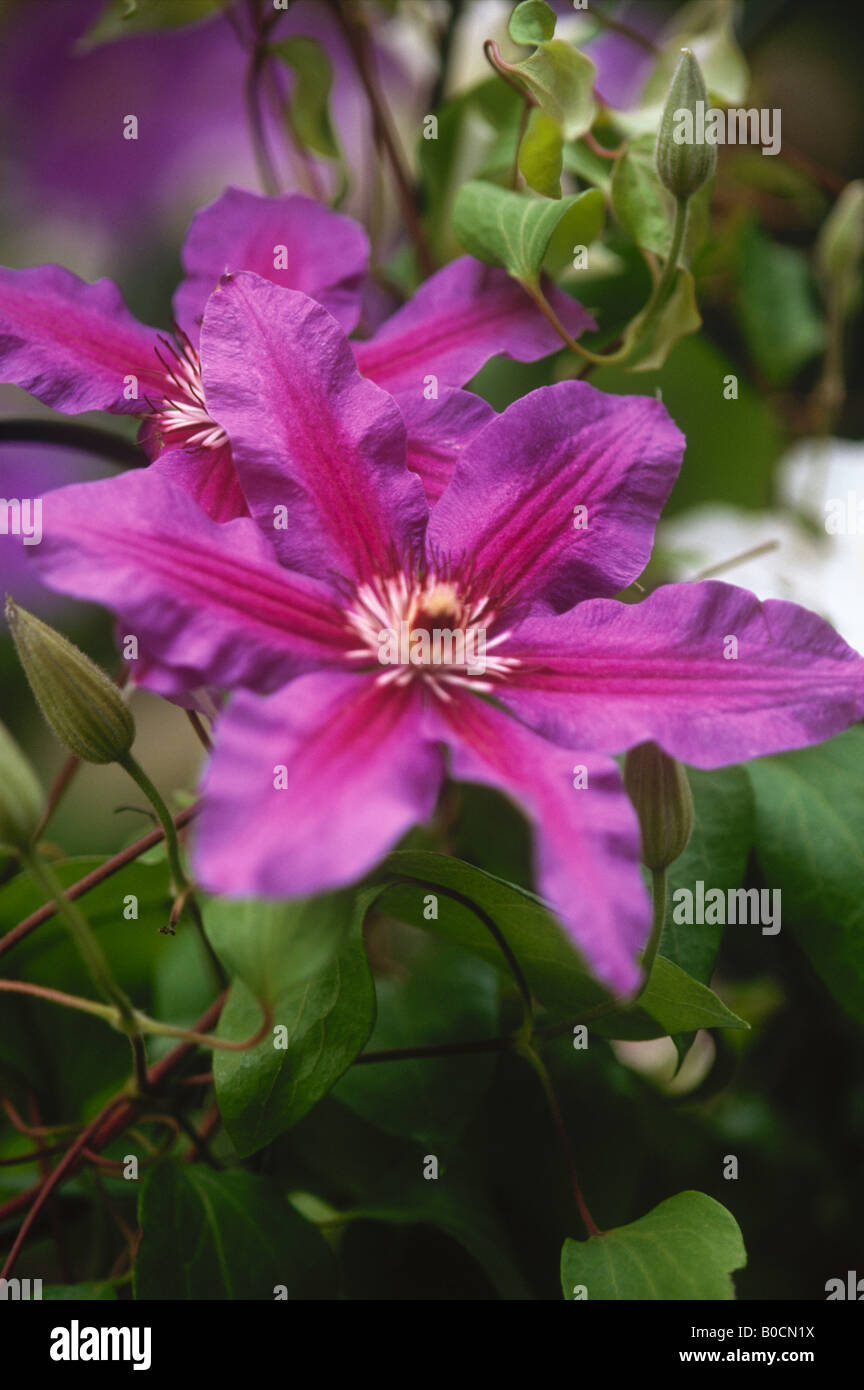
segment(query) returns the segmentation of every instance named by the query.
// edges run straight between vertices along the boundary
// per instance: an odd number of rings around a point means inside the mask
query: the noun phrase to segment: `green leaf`
[[[527,128],[519,148],[518,161],[519,169],[531,188],[548,198],[559,199],[561,195],[561,184],[563,139],[559,125],[540,108],[535,106],[530,115]]]
[[[506,937],[533,991],[543,1002],[577,1012],[609,1000],[603,988],[590,977],[581,958],[542,901],[533,894],[466,863],[440,854],[397,851],[386,858],[379,873],[382,880],[407,876],[419,882],[387,886],[378,903],[380,910],[441,936],[481,957],[509,979],[510,973],[502,953],[483,922],[465,903],[446,896],[446,889],[457,893],[487,913]],[[427,896],[439,890],[436,919],[425,917]]]
[[[315,1227],[303,1219],[267,1179],[237,1170],[216,1172],[199,1165],[164,1163],[149,1171],[139,1198],[139,1220],[143,1232],[133,1279],[137,1300],[274,1300],[274,1288],[285,1286],[289,1299],[314,1299],[335,1297],[332,1253]]]
[[[340,949],[350,929],[353,916],[353,901],[350,892],[339,892],[303,900],[282,901],[213,899],[205,903],[204,916],[207,936],[229,973],[238,976],[257,999],[273,1002],[287,991],[314,976],[329,963]]]
[[[739,319],[750,351],[759,369],[772,385],[784,385],[807,362],[823,349],[825,339],[825,325],[816,307],[814,290],[806,257],[802,251],[772,241],[753,225],[743,236],[736,300]]]
[[[223,7],[222,0],[108,0],[95,21],[78,42],[75,50],[83,53],[103,44],[128,36],[157,30],[191,26],[209,18]]]
[[[654,316],[648,329],[643,335],[644,312],[631,322],[625,336],[625,345],[638,340],[638,346],[626,364],[628,371],[639,372],[653,370],[663,366],[671,350],[680,339],[697,331],[702,323],[696,302],[693,276],[687,269],[678,268],[672,289],[660,311]]]
[[[288,120],[294,136],[302,146],[327,159],[341,159],[341,151],[330,120],[329,106],[333,77],[332,66],[327,52],[318,39],[304,36],[294,36],[272,44],[272,51],[296,74],[288,110]]]
[[[552,237],[558,228],[569,242],[587,245],[596,238],[602,224],[603,200],[599,190],[591,190],[554,201],[535,199],[480,181],[472,181],[461,187],[454,204],[453,223],[456,234],[465,250],[484,262],[503,265],[511,275],[527,286],[535,287]]]
[[[782,929],[790,929],[828,989],[853,1018],[864,1024],[864,900],[861,889],[864,866],[864,803],[860,794],[864,764],[864,729],[859,725],[816,747],[753,761],[746,766],[755,794],[755,852],[767,887],[781,890]]]
[[[575,140],[591,127],[595,111],[593,89],[597,70],[589,58],[563,40],[551,39],[539,44],[532,55],[517,64],[506,64],[507,71],[522,82],[544,111],[560,128],[564,139]]]
[[[539,44],[553,37],[556,25],[556,16],[554,10],[543,0],[524,0],[516,6],[509,20],[508,31],[511,39],[515,44],[532,45]]]
[[[620,224],[639,246],[665,259],[670,251],[675,211],[674,200],[658,179],[654,161],[654,136],[643,136],[631,142],[623,156],[614,162],[611,183],[611,194],[615,215]],[[687,230],[685,236],[685,249],[691,257],[705,239],[710,219],[710,209],[714,183],[711,178],[689,201]]]
[[[670,195],[666,194],[657,176],[651,151],[640,142],[632,142],[626,151],[614,164],[611,182],[611,192],[614,212],[619,223],[638,245],[664,257],[668,251],[671,239],[669,213],[672,203]]]
[[[362,919],[368,895],[359,900],[351,933],[336,956],[315,973],[291,987],[274,1001],[274,1027],[285,1028],[285,1034],[271,1034],[253,1049],[240,1052],[214,1051],[214,1082],[223,1122],[240,1156],[248,1156],[298,1121],[335,1083],[365,1045],[375,1019],[375,993],[362,936]],[[235,982],[219,1023],[219,1036],[238,1041],[254,1035],[260,1023],[260,1005],[241,979]],[[277,1040],[287,1039],[287,1047],[275,1046]]]
[[[639,1009],[658,1023],[665,1034],[671,1035],[696,1031],[700,1028],[722,1027],[745,1030],[750,1026],[730,1010],[714,992],[667,959],[657,956],[647,986],[638,1001]],[[627,1031],[629,1020],[635,1017],[638,1023],[638,1011],[632,1009],[600,1018],[593,1026],[594,1030],[614,1039],[640,1036]]]
[[[695,816],[693,830],[685,851],[668,870],[667,913],[659,952],[704,985],[709,982],[724,928],[710,925],[679,925],[672,920],[671,908],[675,890],[685,888],[693,893],[697,880],[724,891],[738,888],[744,880],[748,856],[755,835],[754,804],[750,781],[742,767],[729,767],[708,772],[688,767],[687,774],[693,796]]]
[[[498,980],[495,971],[481,961],[444,942],[421,938],[420,944],[399,967],[399,973],[377,979],[377,1022],[369,1044],[372,1051],[477,1040],[499,1035]],[[333,1095],[356,1113],[390,1133],[414,1138],[426,1143],[452,1144],[467,1124],[490,1081],[495,1063],[495,1053],[439,1058],[410,1059],[365,1064],[352,1068],[341,1080]]]
[[[381,876],[403,876],[418,879],[417,884],[397,884],[383,892],[378,905],[392,915],[451,940],[484,959],[509,978],[507,963],[491,934],[467,903],[471,902],[487,914],[505,936],[534,994],[546,1005],[574,1016],[593,1014],[592,1031],[614,1038],[645,1039],[702,1027],[747,1027],[706,987],[669,961],[657,957],[650,981],[638,1004],[616,1009],[606,991],[588,973],[577,951],[541,900],[530,893],[467,864],[438,854],[400,851],[390,855],[381,867]],[[441,894],[437,906],[437,918],[426,918],[428,896],[437,888]],[[449,889],[467,902],[446,896]]]
[[[740,1229],[730,1211],[702,1192],[686,1191],[664,1201],[641,1219],[583,1242],[567,1239],[562,1250],[561,1274],[564,1299],[673,1301],[678,1300],[733,1300],[735,1296],[731,1273],[746,1266],[746,1254]]]
[[[451,229],[452,206],[459,186],[468,177],[487,177],[493,182],[499,182],[497,171],[512,170],[524,100],[517,91],[492,74],[487,80],[443,103],[437,111],[437,138],[425,138],[422,132],[416,145],[425,222],[432,243],[442,263],[458,254],[460,249]]]

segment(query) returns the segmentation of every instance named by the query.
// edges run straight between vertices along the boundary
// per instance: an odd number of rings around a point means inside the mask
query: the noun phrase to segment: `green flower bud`
[[[705,143],[705,117],[708,106],[707,92],[699,64],[691,51],[685,48],[672,79],[658,131],[655,152],[656,167],[661,182],[677,198],[689,198],[703,186],[715,171],[717,162],[716,146]]]
[[[17,605],[7,595],[6,614],[18,654],[33,692],[47,721],[60,741],[82,760],[100,764],[121,760],[128,754],[135,737],[135,725],[131,714],[118,688],[96,664],[65,637]]]
[[[834,288],[840,310],[845,315],[854,311],[861,296],[861,263],[864,256],[864,181],[856,180],[846,185],[822,226],[815,248],[816,263],[821,276]]]
[[[29,845],[41,819],[44,800],[42,790],[33,768],[2,722],[0,722],[0,844],[23,850]]]
[[[638,815],[642,837],[642,860],[652,870],[665,869],[679,857],[688,843],[693,826],[694,814],[692,796],[684,767],[664,752],[653,742],[645,742],[627,753],[625,762],[624,777],[626,788]]]

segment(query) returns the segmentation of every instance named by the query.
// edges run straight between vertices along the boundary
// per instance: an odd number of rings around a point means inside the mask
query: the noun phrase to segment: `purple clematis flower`
[[[106,279],[89,285],[59,266],[0,271],[0,379],[22,387],[55,409],[72,414],[94,409],[145,416],[141,439],[146,452],[217,521],[247,514],[247,502],[234,470],[229,427],[210,406],[202,377],[199,325],[206,300],[225,271],[250,270],[283,287],[299,290],[321,302],[348,333],[356,327],[368,259],[367,236],[357,223],[299,194],[270,198],[232,188],[193,219],[182,254],[185,277],[174,299],[176,330],[173,338],[138,323],[127,310],[115,285]],[[477,396],[459,389],[497,352],[528,362],[561,348],[560,339],[522,289],[503,271],[462,256],[439,271],[367,341],[352,344],[361,372],[395,394],[409,427],[409,465],[422,476],[430,497],[442,492],[465,441],[487,423],[494,411]],[[574,335],[593,325],[591,317],[567,295],[553,289],[555,309]]]
[[[864,712],[864,663],[824,622],[790,603],[766,603],[722,583],[671,584],[634,607],[611,599],[644,569],[655,525],[680,466],[684,441],[659,400],[608,396],[577,380],[539,389],[488,421],[464,449],[446,489],[431,509],[419,477],[406,465],[405,420],[391,396],[362,375],[341,327],[321,305],[248,272],[226,277],[207,303],[200,337],[204,388],[210,407],[230,436],[235,466],[252,515],[216,525],[162,469],[51,493],[45,500],[45,535],[37,561],[46,580],[61,591],[110,606],[158,659],[189,683],[240,687],[217,724],[194,851],[197,873],[208,888],[231,895],[301,896],[355,880],[434,807],[448,762],[454,777],[497,787],[523,808],[533,822],[537,884],[601,980],[623,992],[637,984],[636,953],[648,934],[649,911],[640,873],[638,823],[610,755],[652,738],[670,753],[704,768],[810,743],[841,730]],[[482,670],[469,649],[472,632],[486,644]],[[405,631],[411,636],[408,654],[389,645]],[[738,660],[727,660],[730,635],[738,640]]]

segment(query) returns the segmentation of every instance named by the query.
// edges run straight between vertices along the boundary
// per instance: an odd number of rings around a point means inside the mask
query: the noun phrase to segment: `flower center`
[[[476,598],[459,592],[457,586],[432,574],[420,580],[401,573],[393,578],[358,587],[346,615],[349,628],[363,644],[348,655],[367,666],[372,658],[382,667],[377,683],[403,685],[420,677],[435,696],[449,700],[448,685],[462,685],[477,691],[491,691],[518,664],[517,660],[490,654],[511,635],[507,632],[488,635],[496,616],[487,597]]]
[[[177,342],[159,336],[163,351],[155,350],[174,390],[153,406],[154,415],[165,446],[177,445],[190,450],[220,448],[228,442],[225,432],[209,417],[204,396],[199,355],[186,334],[176,328]]]

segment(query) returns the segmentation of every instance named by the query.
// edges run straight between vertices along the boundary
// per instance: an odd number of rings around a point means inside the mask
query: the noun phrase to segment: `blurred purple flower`
[[[199,352],[199,324],[208,297],[224,271],[253,270],[277,285],[303,291],[323,304],[347,332],[357,325],[369,247],[361,226],[300,194],[270,199],[233,189],[194,217],[183,251],[184,278],[174,299],[177,330],[173,339],[135,321],[110,280],[87,284],[59,266],[0,271],[0,372],[2,379],[26,389],[46,404],[66,413],[101,410],[146,416],[141,440],[148,454],[219,521],[247,513],[247,502],[234,472],[229,429],[209,408]],[[494,414],[480,398],[459,389],[493,355],[504,352],[521,361],[533,360],[560,348],[560,339],[519,285],[503,271],[463,256],[440,270],[367,341],[352,344],[361,372],[395,394],[409,427],[409,463],[423,478],[431,497],[443,490],[463,443]],[[553,305],[573,335],[594,324],[589,315],[563,292],[551,289]]]
[[[229,895],[305,895],[356,879],[434,807],[445,772],[444,749],[454,777],[495,786],[513,798],[533,820],[538,885],[601,980],[623,992],[639,980],[634,955],[649,931],[635,816],[609,755],[651,738],[682,760],[707,768],[817,741],[849,725],[864,712],[864,664],[823,621],[790,603],[760,604],[745,591],[720,583],[670,585],[635,606],[608,599],[640,573],[650,553],[655,525],[680,466],[684,440],[658,400],[606,395],[578,380],[536,390],[490,421],[468,444],[445,491],[430,510],[420,479],[405,466],[405,423],[392,398],[359,374],[350,346],[334,318],[307,297],[245,272],[225,279],[208,301],[202,332],[205,390],[227,432],[252,516],[216,525],[163,474],[133,473],[49,496],[40,564],[48,581],[65,592],[109,605],[157,658],[189,683],[242,687],[217,723],[195,853],[202,882]],[[403,633],[462,633],[455,651],[381,660],[382,640]],[[487,653],[482,670],[466,655],[470,633],[482,630]],[[740,660],[723,659],[730,633],[738,637]],[[585,508],[589,526],[574,526],[574,505]],[[294,524],[283,530],[278,516],[287,507]]]
[[[658,51],[651,46],[662,32],[666,16],[656,5],[640,0],[638,4],[632,1],[615,8],[614,19],[650,43],[640,43],[638,39],[621,30],[609,29],[587,44],[584,51],[596,65],[595,93],[607,105],[618,110],[626,110],[636,105],[658,57]]]

